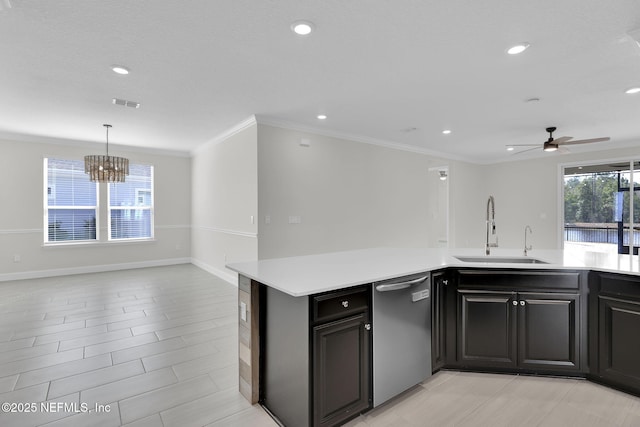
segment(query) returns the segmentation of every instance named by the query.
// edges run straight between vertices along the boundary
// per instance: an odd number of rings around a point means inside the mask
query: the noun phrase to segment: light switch
[[[246,322],[247,320],[247,308],[246,303],[242,302],[240,302],[240,314],[241,320]]]

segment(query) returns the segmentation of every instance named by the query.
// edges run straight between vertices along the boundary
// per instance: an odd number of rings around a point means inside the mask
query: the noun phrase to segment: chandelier
[[[125,176],[129,174],[129,160],[125,158],[109,155],[109,130],[112,126],[108,124],[103,125],[106,129],[106,155],[88,155],[84,157],[85,165],[85,173],[89,175],[91,181],[104,183],[113,182],[125,182]]]

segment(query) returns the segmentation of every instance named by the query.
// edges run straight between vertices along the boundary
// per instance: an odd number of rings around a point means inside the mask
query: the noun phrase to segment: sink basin
[[[497,263],[520,264],[548,264],[548,262],[540,260],[535,258],[525,257],[503,257],[481,256],[455,256],[455,258],[463,262],[486,263]]]

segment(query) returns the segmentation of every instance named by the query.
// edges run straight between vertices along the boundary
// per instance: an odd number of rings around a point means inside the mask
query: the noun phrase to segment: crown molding
[[[209,140],[199,145],[194,149],[190,153],[191,157],[199,153],[203,150],[209,147],[214,146],[225,141],[236,134],[256,124],[257,122],[255,114],[251,116]]]
[[[478,163],[475,160],[464,157],[407,144],[373,138],[360,135],[352,134],[303,125],[266,116],[256,116],[256,120],[258,124],[271,126],[291,130],[320,135],[335,138],[363,143],[369,144],[402,151],[406,151],[440,158],[444,159],[461,161],[473,163]]]
[[[93,149],[100,150],[104,150],[105,142],[98,142],[58,138],[40,135],[15,133],[9,132],[0,132],[0,140],[19,142],[38,143],[42,144],[55,145],[78,148],[85,150],[89,150]],[[113,151],[117,151],[133,153],[140,153],[190,158],[190,153],[186,151],[144,147],[116,144],[110,142],[109,146]]]

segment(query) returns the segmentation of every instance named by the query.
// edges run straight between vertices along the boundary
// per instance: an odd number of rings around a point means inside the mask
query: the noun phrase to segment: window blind
[[[47,178],[45,192],[45,223],[47,227],[44,238],[45,242],[75,241],[82,240],[97,240],[97,184],[90,182],[84,172],[84,163],[79,160],[45,159],[45,169]]]
[[[109,209],[109,240],[153,238],[153,165],[130,164],[129,175],[124,183],[109,184],[108,191]]]

